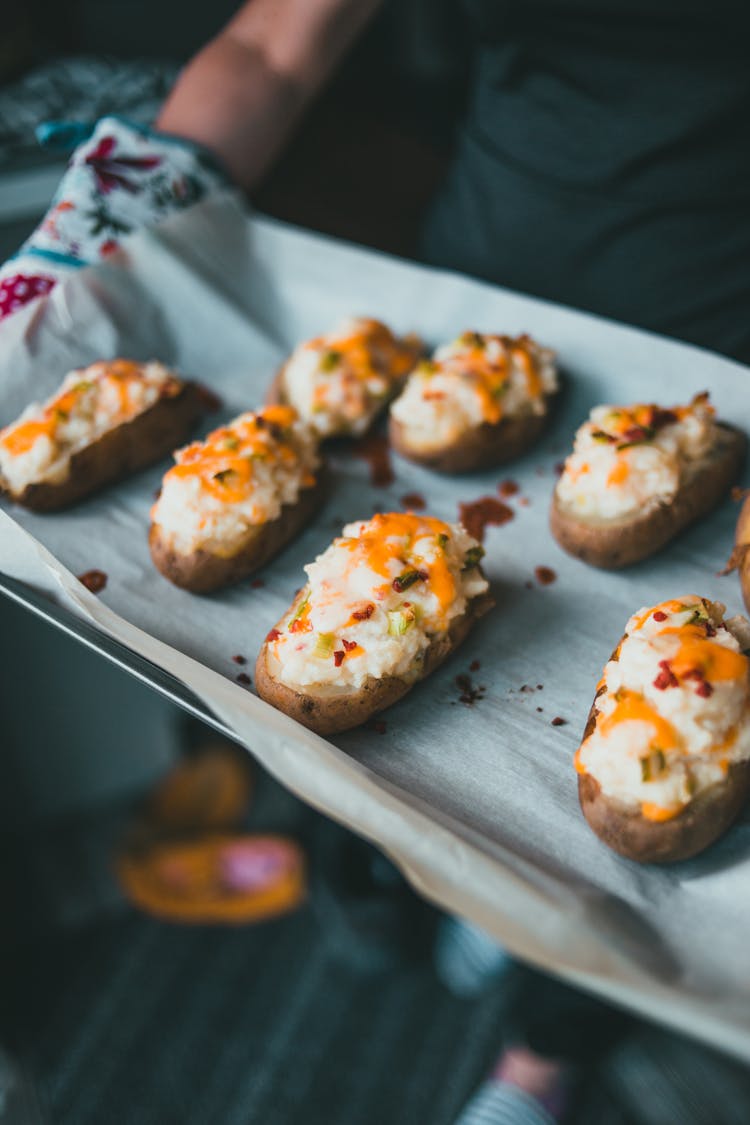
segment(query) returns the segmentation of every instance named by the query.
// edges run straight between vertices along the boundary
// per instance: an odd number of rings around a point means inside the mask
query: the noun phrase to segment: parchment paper
[[[669,868],[641,867],[615,856],[592,835],[579,812],[572,760],[603,665],[633,610],[667,597],[696,592],[727,602],[730,612],[741,610],[737,579],[716,577],[731,548],[736,507],[728,503],[654,559],[619,574],[601,574],[563,555],[547,531],[547,513],[556,464],[567,452],[573,432],[594,403],[656,398],[668,405],[709,387],[721,414],[750,430],[750,371],[710,353],[460,277],[415,266],[245,214],[227,195],[131,239],[116,257],[65,282],[43,309],[24,310],[0,330],[0,424],[12,420],[29,399],[51,393],[67,369],[107,355],[159,358],[215,387],[225,402],[220,419],[259,403],[274,368],[298,340],[326,329],[347,313],[379,316],[399,331],[416,330],[432,345],[466,329],[531,333],[556,349],[569,378],[563,405],[548,435],[533,453],[507,470],[447,481],[394,458],[396,481],[387,489],[372,487],[366,462],[343,454],[336,461],[332,496],[314,526],[263,572],[263,587],[242,586],[206,599],[173,589],[151,566],[146,543],[149,510],[165,464],[68,512],[40,517],[6,505],[0,512],[0,569],[49,591],[118,639],[178,676],[226,720],[265,767],[302,798],[383,846],[424,894],[486,927],[515,954],[644,1013],[750,1058],[750,819],[746,815],[725,838],[696,860]],[[399,506],[403,494],[418,491],[436,516],[455,520],[459,503],[490,494],[510,475],[522,486],[511,523],[487,531],[485,563],[498,603],[457,656],[385,715],[385,734],[365,727],[328,742],[302,729],[236,683],[235,653],[247,656],[249,672],[262,639],[304,579],[302,568],[347,521]],[[471,678],[487,692],[472,707],[460,702],[455,680],[476,659],[481,667]],[[107,590],[95,598],[72,577],[93,567],[108,573]],[[554,567],[558,581],[542,589],[533,576],[537,565]]]

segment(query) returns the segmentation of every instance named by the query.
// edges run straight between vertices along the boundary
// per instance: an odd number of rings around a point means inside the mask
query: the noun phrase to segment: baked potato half
[[[68,507],[87,496],[154,463],[184,441],[197,421],[209,409],[206,393],[194,383],[183,381],[159,363],[140,364],[127,360],[102,361],[67,375],[59,392],[42,406],[31,405],[18,421],[0,431],[0,491],[16,503],[38,512],[48,512]]]
[[[735,542],[735,548],[733,553],[732,562],[737,567],[744,603],[750,612],[750,494],[744,500],[737,523]]]
[[[357,727],[404,696],[415,684],[436,669],[461,644],[477,620],[494,604],[480,566],[482,548],[459,526],[413,513],[388,513],[345,527],[342,535],[307,569],[309,581],[265,640],[256,662],[255,681],[260,697],[322,736]]]
[[[750,791],[750,661],[743,650],[750,640],[748,623],[742,619],[724,620],[724,606],[693,596],[641,610],[630,620],[625,634],[606,667],[576,757],[580,806],[587,822],[601,840],[620,855],[640,863],[675,863],[700,853],[727,830],[744,807]]]
[[[415,335],[398,338],[381,322],[368,318],[349,318],[328,334],[300,343],[275,376],[269,388],[266,402],[273,404],[288,404],[295,408],[302,419],[310,425],[321,439],[362,436],[368,431],[390,401],[399,391],[422,350],[422,343]]]
[[[635,563],[657,552],[682,530],[714,509],[736,481],[746,455],[747,435],[727,423],[715,421],[707,395],[699,395],[687,406],[664,409],[653,404],[624,407],[597,407],[577,434],[574,453],[568,458],[552,498],[550,521],[551,532],[563,550],[589,564],[604,569],[618,569]]]
[[[466,332],[450,343],[438,348],[431,359],[418,363],[400,396],[390,405],[389,432],[392,447],[404,458],[438,472],[453,474],[479,471],[504,464],[521,456],[537,441],[546,426],[558,389],[558,376],[552,351],[537,344],[528,335],[513,337]]]
[[[317,439],[288,406],[270,406],[256,412],[248,412],[175,454],[176,465],[166,473],[158,499],[153,507],[149,543],[152,559],[158,570],[174,584],[193,593],[207,593],[242,580],[266,565],[309,523],[321,504],[325,490],[325,469],[317,451]]]

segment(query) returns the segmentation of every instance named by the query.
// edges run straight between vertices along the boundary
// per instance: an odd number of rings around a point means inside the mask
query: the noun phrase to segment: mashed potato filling
[[[178,553],[188,554],[200,549],[225,557],[233,555],[251,528],[278,518],[283,506],[295,504],[301,489],[315,485],[318,464],[317,439],[310,428],[299,420],[294,410],[287,406],[269,406],[256,412],[247,412],[208,435],[205,441],[193,443],[174,453],[176,464],[165,476],[159,497],[151,512],[152,520]]]
[[[593,775],[606,795],[640,808],[643,815],[652,820],[666,820],[675,815],[699,793],[725,779],[731,765],[750,758],[750,661],[743,651],[750,643],[745,619],[724,620],[724,606],[694,595],[641,610],[629,620],[618,656],[606,665],[597,704],[596,727],[576,753],[576,769]]]
[[[359,435],[366,431],[380,407],[390,398],[413,365],[418,348],[415,338],[398,339],[383,323],[368,318],[349,318],[330,333],[300,344],[291,355],[284,369],[284,389],[286,399],[321,437],[345,434]]]
[[[716,441],[715,413],[706,394],[700,394],[688,405],[664,409],[653,404],[640,404],[626,407],[606,405],[593,408],[588,421],[577,431],[573,452],[567,459],[556,490],[557,500],[581,517],[598,519],[615,519],[627,516],[658,503],[667,503],[673,499],[692,463],[704,458]]]
[[[139,363],[122,358],[109,361],[100,361],[67,374],[58,392],[44,404],[31,404],[16,422],[0,431],[0,481],[9,491],[18,494],[29,484],[40,482],[60,483],[67,478],[72,455],[95,442],[111,429],[133,419],[157,403],[161,398],[174,397],[183,389],[183,382],[171,371],[158,362]]]
[[[405,513],[376,514],[368,521],[349,524],[331,546],[305,569],[309,581],[285,619],[267,638],[269,653],[279,664],[278,678],[289,686],[330,685],[359,688],[368,677],[396,676],[407,680],[418,678],[424,655],[433,638],[447,632],[455,619],[466,612],[467,604],[489,588],[478,566],[484,550],[460,525],[452,525],[431,517]]]
[[[392,417],[409,431],[410,444],[423,449],[444,447],[484,423],[497,424],[503,419],[545,412],[545,397],[557,389],[557,376],[554,352],[540,346],[527,335],[513,337],[466,332],[453,341],[438,348],[430,360],[421,361],[410,375],[404,391],[391,407]]]

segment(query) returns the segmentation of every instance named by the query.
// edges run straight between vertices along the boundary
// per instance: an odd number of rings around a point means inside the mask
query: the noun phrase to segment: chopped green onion
[[[295,623],[302,615],[310,599],[310,594],[309,592],[300,604],[294,614],[289,621],[288,626],[289,627]]]
[[[439,533],[436,538],[439,547],[444,550],[449,542],[449,536],[444,533]]]
[[[231,481],[232,478],[236,476],[235,470],[230,468],[218,472],[213,475],[213,479],[224,485]]]
[[[331,633],[318,633],[313,651],[313,656],[321,658],[327,658],[332,654],[335,644],[335,636]]]
[[[321,371],[329,372],[335,369],[341,361],[342,356],[340,352],[335,350],[330,350],[322,354],[319,362],[319,366]]]
[[[400,636],[406,633],[415,623],[419,617],[419,608],[411,605],[406,605],[397,610],[388,612],[388,634],[392,636]]]
[[[485,551],[483,547],[478,545],[478,546],[469,548],[466,554],[462,570],[467,571],[477,566],[485,555]]]

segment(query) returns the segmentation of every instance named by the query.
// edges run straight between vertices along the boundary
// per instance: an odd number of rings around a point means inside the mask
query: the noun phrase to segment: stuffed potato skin
[[[578,774],[578,793],[581,810],[590,827],[603,843],[625,858],[640,863],[673,863],[688,859],[703,851],[726,831],[738,816],[750,796],[750,760],[731,766],[725,779],[701,793],[675,817],[657,823],[644,817],[639,809],[612,798],[603,793],[598,781],[591,774]],[[595,699],[589,714],[583,740],[594,730],[598,713],[597,702],[601,690]],[[617,648],[610,659],[617,659]]]
[[[556,395],[547,395],[545,399],[544,413],[504,418],[497,423],[484,423],[466,432],[449,444],[442,447],[427,450],[411,445],[408,430],[399,420],[391,416],[389,420],[389,439],[394,450],[405,459],[437,472],[449,475],[477,472],[499,466],[518,459],[538,441],[547,426],[550,411]]]
[[[277,518],[249,528],[238,547],[225,557],[199,547],[188,554],[177,551],[157,523],[152,523],[149,533],[149,548],[153,562],[162,575],[175,585],[194,594],[207,594],[242,581],[261,569],[282,551],[313,519],[324,500],[327,489],[326,473],[321,465],[314,485],[301,489],[296,502],[283,506]]]
[[[750,496],[746,496],[741,509],[736,529],[735,550],[735,558],[744,602],[746,607],[750,610]]]
[[[14,502],[36,512],[45,513],[69,507],[90,495],[149,466],[167,455],[188,436],[194,426],[207,411],[206,395],[198,385],[187,382],[174,397],[163,398],[135,417],[105,432],[97,440],[71,455],[67,477],[59,482],[39,481],[28,484],[21,492],[15,493],[6,489],[3,493]]]
[[[463,615],[455,620],[445,634],[434,638],[411,678],[388,676],[381,679],[370,677],[356,690],[296,690],[281,682],[273,673],[268,644],[264,642],[257,659],[255,669],[255,684],[260,697],[304,726],[321,735],[335,734],[359,726],[406,695],[416,683],[428,676],[446,660],[466,638],[475,623],[494,606],[494,599],[487,593],[472,600]],[[307,589],[303,588],[278,625],[305,600]]]
[[[712,511],[728,492],[740,473],[747,451],[747,439],[744,433],[726,423],[717,423],[717,441],[709,453],[686,476],[677,493],[671,501],[647,507],[635,516],[611,519],[582,518],[559,501],[557,491],[553,495],[550,512],[550,529],[555,539],[566,552],[586,563],[601,569],[616,570],[632,565],[656,553],[687,527]]]

